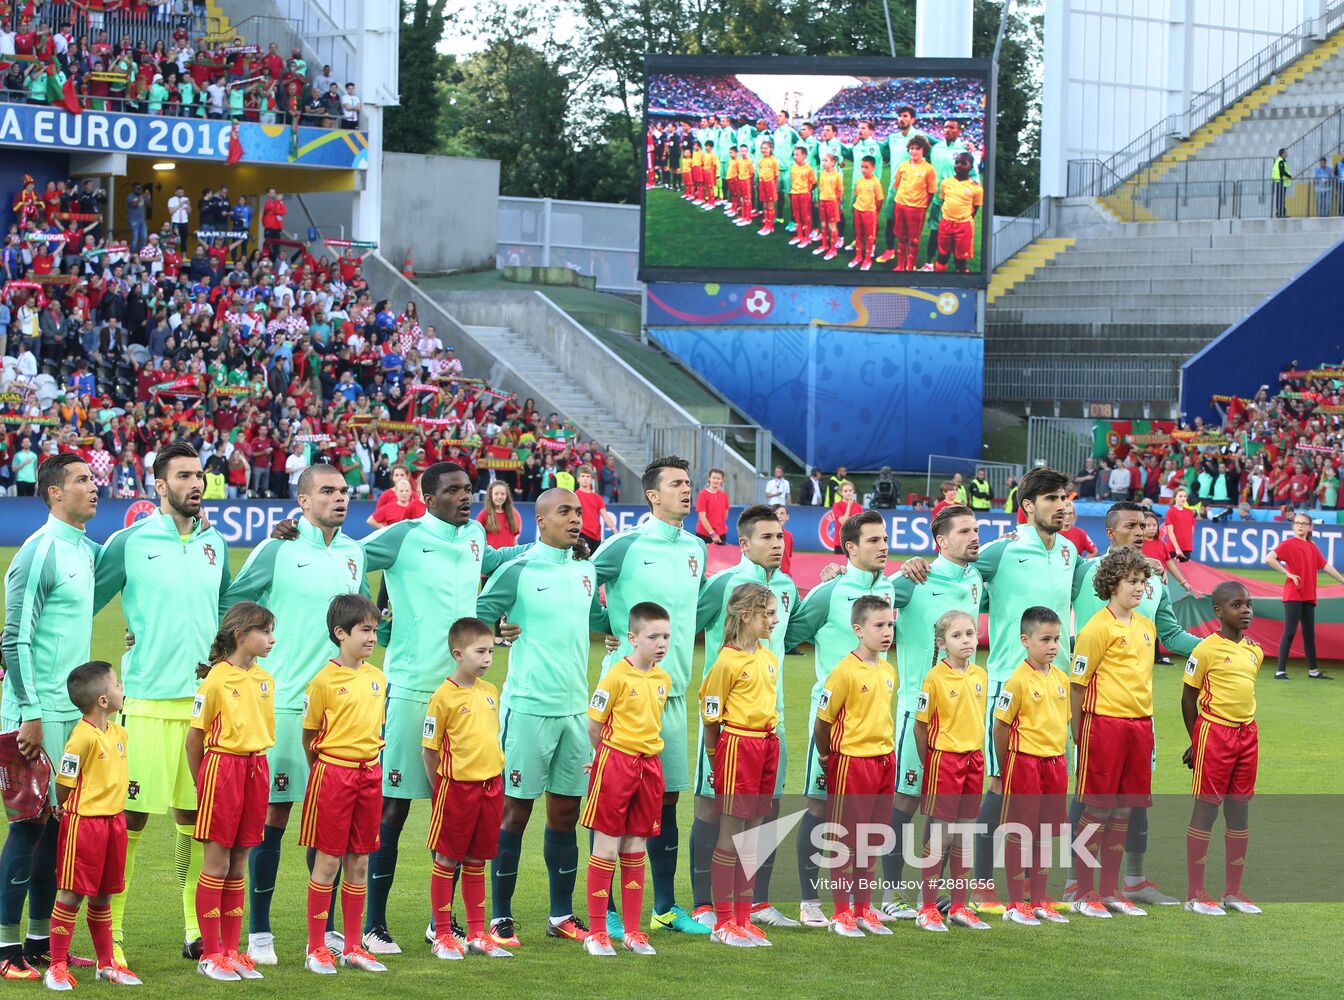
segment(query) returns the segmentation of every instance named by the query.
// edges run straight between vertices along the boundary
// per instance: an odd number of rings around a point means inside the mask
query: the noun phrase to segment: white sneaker
[[[254,963],[258,965],[276,966],[277,960],[272,932],[259,932],[257,933],[249,933],[247,950]]]
[[[1103,903],[1110,912],[1121,915],[1132,917],[1140,917],[1148,915],[1146,911],[1132,903],[1123,896],[1112,896],[1103,898]]]
[[[656,951],[649,942],[647,935],[641,932],[630,931],[624,935],[622,941],[624,948],[637,955],[644,956],[656,956]]]
[[[716,922],[716,916],[712,907],[701,907],[695,909],[692,913],[692,919],[704,926],[712,930]]]
[[[362,942],[365,952],[376,955],[397,955],[403,953],[401,949],[385,926],[377,926],[362,935]],[[330,941],[327,947],[331,947]]]
[[[860,938],[865,937],[864,930],[860,928],[859,924],[852,914],[846,911],[833,918],[830,923],[830,931],[838,936],[849,938]],[[888,930],[883,926],[884,931]]]
[[[609,936],[603,931],[591,933],[581,942],[585,952],[596,957],[616,957],[616,952],[612,946]]]
[[[893,933],[884,923],[881,915],[871,907],[867,907],[860,913],[855,914],[855,922],[858,928],[869,934],[879,936],[887,936]]]
[[[69,971],[67,963],[53,963],[46,971],[43,976],[43,983],[49,989],[55,991],[66,991],[75,990],[77,983],[73,976]]]
[[[729,923],[712,931],[711,940],[727,946],[739,948],[752,948],[756,946],[754,941],[740,930],[735,924]]]
[[[220,956],[216,955],[203,958],[197,964],[198,973],[212,980],[219,981],[240,981],[242,977]]]
[[[307,954],[305,960],[306,968],[311,972],[324,975],[332,975],[338,973],[335,959],[329,950],[323,947]]]
[[[948,921],[971,930],[990,930],[990,925],[979,918],[974,911],[967,906],[959,906],[949,910]]]
[[[800,904],[800,922],[802,926],[816,928],[826,928],[830,926],[830,921],[823,912],[820,901],[805,901]]]
[[[1124,896],[1134,903],[1138,904],[1171,906],[1180,905],[1181,901],[1162,892],[1156,884],[1146,879],[1139,880],[1131,886],[1126,878],[1126,884],[1122,890]]]
[[[255,963],[248,955],[230,951],[225,957],[229,964],[242,980],[259,980],[264,979],[263,974],[256,970]]]
[[[513,954],[499,945],[487,934],[482,933],[471,939],[468,944],[467,949],[470,954],[491,958],[512,958]]]
[[[754,923],[765,926],[790,928],[800,926],[799,922],[789,918],[772,905],[765,904],[757,908],[753,908],[751,916]]]
[[[1070,923],[1069,919],[1052,907],[1046,906],[1034,907],[1032,911],[1034,916],[1040,921],[1055,923]]]
[[[897,895],[891,900],[883,903],[879,909],[879,914],[884,922],[888,923],[903,920],[914,920],[918,914],[918,910],[909,903],[903,896]]]
[[[1260,914],[1264,911],[1243,894],[1237,893],[1222,896],[1222,905],[1225,909],[1249,915]]]
[[[436,937],[432,946],[432,953],[435,958],[441,960],[461,960],[465,958],[462,947],[450,933],[441,937]]]
[[[340,960],[341,965],[372,973],[381,973],[387,971],[387,967],[368,953],[358,948],[350,952],[342,954]]]
[[[333,930],[329,930],[325,932],[324,942],[327,948],[331,951],[333,955],[339,955],[343,953],[345,940],[343,933]]]
[[[1037,918],[1032,909],[1025,904],[1007,906],[1002,915],[1002,920],[1025,926],[1040,926],[1041,921]]]
[[[933,932],[947,932],[948,929],[939,911],[936,906],[927,906],[918,911],[916,919],[916,926],[920,929]]]
[[[1187,912],[1209,916],[1226,916],[1226,911],[1209,897],[1204,895],[1185,901],[1184,908]]]
[[[1084,916],[1098,918],[1111,918],[1111,913],[1098,894],[1094,892],[1080,898],[1075,898],[1071,905],[1072,911]]]

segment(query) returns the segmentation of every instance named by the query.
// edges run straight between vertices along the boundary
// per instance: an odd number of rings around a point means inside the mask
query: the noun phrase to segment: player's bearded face
[[[1067,501],[1062,493],[1045,494],[1035,500],[1032,512],[1034,526],[1039,530],[1053,533],[1063,530]]]

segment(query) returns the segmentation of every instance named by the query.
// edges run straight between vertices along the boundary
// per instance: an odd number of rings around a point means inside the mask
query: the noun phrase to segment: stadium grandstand
[[[774,123],[776,109],[771,108],[753,91],[733,77],[721,76],[695,76],[693,86],[689,86],[687,78],[661,74],[650,74],[646,84],[647,115],[652,119],[726,114],[733,119],[754,122],[761,120]]]
[[[986,95],[977,82],[924,78],[905,78],[873,82],[863,82],[844,88],[818,109],[813,116],[817,124],[834,124],[840,139],[851,143],[856,138],[858,121],[871,119],[874,133],[880,141],[896,130],[899,108],[909,106],[915,110],[914,128],[925,134],[940,135],[946,121],[955,120],[962,124],[964,137],[978,148],[983,145],[983,123]]]

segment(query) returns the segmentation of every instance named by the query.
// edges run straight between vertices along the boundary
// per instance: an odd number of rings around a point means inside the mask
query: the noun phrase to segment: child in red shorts
[[[482,678],[492,663],[494,641],[492,628],[478,618],[464,617],[454,622],[447,637],[456,668],[430,699],[423,729],[422,752],[427,775],[433,788],[428,845],[434,856],[430,887],[435,933],[433,956],[443,960],[461,960],[465,953],[450,929],[455,868],[461,866],[462,894],[467,913],[468,952],[489,957],[512,957],[486,933],[485,890],[485,862],[495,857],[503,809],[502,773],[505,761],[499,738],[499,694],[496,687]]]
[[[326,923],[336,873],[342,872],[341,903],[345,947],[339,964],[373,972],[386,972],[386,967],[362,948],[362,928],[369,855],[378,849],[382,798],[379,754],[383,747],[382,729],[385,716],[386,678],[382,671],[366,661],[374,649],[381,612],[366,596],[345,593],[332,599],[327,614],[328,633],[340,653],[320,670],[308,687],[304,702],[303,743],[311,768],[303,804],[300,844],[316,851],[308,888],[307,911],[308,940],[307,969],[318,974],[336,974],[336,961],[325,944]]]
[[[1258,764],[1258,731],[1255,719],[1255,680],[1265,656],[1259,645],[1245,635],[1253,620],[1252,600],[1245,586],[1228,580],[1215,588],[1210,598],[1220,629],[1200,642],[1186,664],[1182,703],[1183,719],[1193,742],[1182,758],[1194,771],[1194,809],[1187,833],[1188,911],[1204,915],[1224,915],[1227,910],[1256,915],[1263,911],[1240,890],[1249,840],[1249,800],[1253,796]],[[1220,906],[1205,892],[1204,875],[1211,830],[1221,804],[1225,817],[1225,884]]]
[[[583,943],[589,955],[612,957],[616,953],[605,927],[607,906],[619,862],[624,947],[638,955],[655,955],[646,935],[640,931],[645,879],[646,839],[659,834],[664,785],[660,757],[664,744],[661,734],[662,711],[671,688],[670,676],[657,665],[668,651],[671,639],[670,617],[665,608],[652,602],[640,602],[630,609],[627,637],[633,647],[630,654],[615,664],[598,682],[588,709],[588,730],[596,755],[590,770],[588,799],[580,822],[594,832],[586,885],[591,931]]]
[[[1049,848],[1054,827],[1062,827],[1067,818],[1067,766],[1065,757],[1070,704],[1066,677],[1052,666],[1062,638],[1060,616],[1045,606],[1029,607],[1022,616],[1020,639],[1027,655],[1005,682],[994,708],[993,736],[997,760],[1003,761],[1001,827],[1005,829],[1004,842],[1009,901],[1002,919],[1026,926],[1039,926],[1041,921],[1067,923],[1069,919],[1057,912],[1046,894]]]
[[[194,699],[186,746],[189,769],[196,778],[198,806],[194,837],[204,843],[204,860],[196,891],[196,910],[203,940],[199,971],[212,980],[263,979],[251,957],[239,951],[245,888],[244,877],[251,848],[261,843],[271,781],[265,751],[274,744],[274,680],[255,660],[268,655],[274,644],[274,614],[253,602],[239,602],[226,613],[210,649],[208,661],[196,671],[203,680]]]
[[[977,647],[977,623],[966,611],[945,612],[934,625],[935,651],[942,648],[947,654],[925,677],[917,704],[914,740],[924,767],[922,810],[929,819],[928,846],[921,889],[920,909],[915,923],[923,930],[947,931],[936,903],[937,891],[934,885],[953,826],[977,819],[983,787],[984,762],[983,757],[987,680],[986,671],[972,660]],[[948,914],[949,921],[977,931],[990,928],[967,906],[969,861],[963,838],[957,836],[950,856],[951,904]]]
[[[712,764],[716,805],[721,815],[718,841],[712,857],[711,883],[716,919],[712,940],[734,947],[754,947],[766,937],[751,921],[754,877],[746,874],[748,868],[755,869],[755,849],[750,838],[740,850],[734,838],[746,831],[754,830],[771,810],[779,758],[776,700],[778,662],[767,644],[779,617],[775,595],[764,585],[749,583],[736,587],[727,604],[722,648],[706,673],[699,693],[705,752]]]
[[[838,228],[841,216],[841,206],[844,194],[843,176],[837,168],[835,153],[828,151],[822,155],[822,170],[817,182],[818,204],[821,236],[819,246],[813,251],[814,255],[822,255],[825,260],[834,259],[843,243],[840,239]]]
[[[950,258],[957,273],[966,273],[974,253],[974,220],[983,204],[983,190],[978,181],[972,179],[973,159],[969,153],[958,153],[954,161],[954,176],[946,178],[940,183],[939,192],[943,207],[938,225],[937,258],[933,269],[945,272]]]
[[[95,660],[73,669],[67,680],[68,695],[84,716],[72,731],[56,771],[56,794],[59,823],[57,854],[57,898],[51,914],[50,936],[51,962],[44,976],[44,985],[53,990],[74,990],[76,983],[68,968],[69,948],[79,907],[85,896],[89,899],[87,921],[97,960],[97,978],[119,985],[138,986],[142,981],[114,959],[110,903],[110,896],[123,890],[127,839],[124,808],[129,781],[125,729],[110,720],[123,706],[123,687],[109,662]]]
[[[814,742],[826,775],[829,821],[842,825],[851,860],[844,868],[833,873],[835,913],[830,927],[837,935],[851,938],[892,934],[871,905],[874,855],[859,855],[872,849],[856,839],[860,825],[884,825],[890,823],[895,789],[894,721],[891,708],[897,671],[885,658],[895,636],[892,606],[883,596],[867,595],[852,602],[851,621],[859,646],[842,660],[824,681],[814,727]]]

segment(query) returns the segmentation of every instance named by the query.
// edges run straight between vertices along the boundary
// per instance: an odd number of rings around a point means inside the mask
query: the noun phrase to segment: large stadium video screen
[[[642,217],[640,279],[647,281],[747,281],[857,285],[982,286],[987,283],[984,248],[993,210],[987,146],[990,75],[988,61],[688,56],[646,56],[645,107],[646,178]]]

